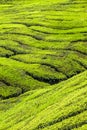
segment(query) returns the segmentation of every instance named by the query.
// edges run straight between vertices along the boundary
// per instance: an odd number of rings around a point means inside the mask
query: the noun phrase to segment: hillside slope
[[[1,0],[0,3],[0,130],[87,130],[87,0],[30,0]]]
[[[72,0],[74,1],[66,0],[61,1],[59,0],[44,0],[46,1],[32,0],[31,2],[27,0],[23,1],[21,0],[17,2],[13,0],[13,3],[7,4],[10,1],[5,2],[5,4],[0,4],[0,87],[0,97],[3,99],[11,97],[17,96],[29,90],[41,88],[55,84],[65,80],[77,74],[86,70],[87,68],[87,13],[86,8],[87,10],[87,4],[86,0]]]
[[[48,88],[30,91],[31,92],[27,92],[21,96],[19,96],[19,97],[6,100],[0,101],[0,130],[46,130],[71,130],[71,129],[78,130],[86,130],[87,126],[86,123],[87,125],[87,71],[84,72],[66,81],[64,81],[56,85],[52,86],[52,88]]]

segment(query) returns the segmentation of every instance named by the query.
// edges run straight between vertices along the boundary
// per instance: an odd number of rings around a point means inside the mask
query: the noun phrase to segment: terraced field
[[[87,130],[87,1],[85,0],[43,0],[30,0],[32,1],[24,0],[26,1],[18,0],[1,0],[0,9],[0,130],[63,130]]]

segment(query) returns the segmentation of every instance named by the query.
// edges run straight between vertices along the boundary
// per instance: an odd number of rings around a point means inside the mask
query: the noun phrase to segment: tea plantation
[[[30,0],[1,0],[0,3],[0,130],[87,130],[87,1],[85,0]]]

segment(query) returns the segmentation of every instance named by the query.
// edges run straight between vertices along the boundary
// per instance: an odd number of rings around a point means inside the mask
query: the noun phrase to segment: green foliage
[[[87,103],[86,105],[87,99],[87,71],[85,71],[85,72],[73,77],[74,78],[69,79],[51,87],[51,88],[40,89],[27,92],[24,94],[16,98],[12,98],[7,100],[0,101],[0,120],[1,124],[0,125],[0,129],[4,129],[15,130],[20,129],[24,130],[27,129],[31,130],[36,129],[44,129],[49,130],[47,129],[55,130],[59,129],[61,130],[68,129],[77,128],[77,129],[84,125],[84,126],[82,130],[84,130],[85,125],[87,120]]]
[[[87,8],[87,1],[85,0],[35,0],[0,0],[0,11],[0,130],[49,130],[72,130],[85,130],[87,126],[87,70]]]

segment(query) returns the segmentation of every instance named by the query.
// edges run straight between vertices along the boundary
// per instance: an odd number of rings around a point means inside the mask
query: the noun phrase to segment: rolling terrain
[[[0,130],[87,130],[87,1],[85,0],[43,0],[30,0],[32,1],[24,0],[26,1],[18,0],[1,0],[0,3]]]

